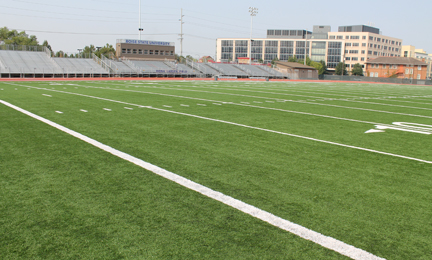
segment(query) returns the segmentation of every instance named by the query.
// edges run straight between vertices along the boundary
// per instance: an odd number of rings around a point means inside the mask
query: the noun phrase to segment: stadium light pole
[[[249,7],[249,11],[251,18],[251,30],[250,34],[249,49],[249,64],[251,64],[252,57],[251,56],[252,39],[253,20],[253,18],[258,12],[258,8],[253,7]]]
[[[143,30],[143,28],[141,26],[141,0],[139,0],[139,40],[141,40],[141,33]]]

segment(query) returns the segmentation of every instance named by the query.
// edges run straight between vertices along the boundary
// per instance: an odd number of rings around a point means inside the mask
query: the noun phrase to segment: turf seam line
[[[111,154],[134,164],[185,187],[243,212],[281,229],[285,230],[302,238],[308,240],[353,259],[364,260],[375,260],[384,259],[368,252],[328,236],[322,234],[281,218],[263,210],[214,190],[152,164],[115,149],[70,129],[44,118],[2,100],[0,100],[0,103],[38,120],[94,146]]]

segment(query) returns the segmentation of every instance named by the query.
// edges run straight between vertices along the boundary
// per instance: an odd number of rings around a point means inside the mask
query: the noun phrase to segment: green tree
[[[49,44],[47,40],[45,40],[42,45],[43,46],[45,47],[52,52],[52,48],[50,44]]]
[[[37,40],[37,37],[33,35],[28,35],[24,32],[26,31],[19,32],[15,30],[10,30],[6,27],[2,27],[4,28],[0,28],[0,41],[2,41],[6,44],[17,45],[38,46],[39,44]]]
[[[84,47],[81,53],[85,58],[87,58],[91,57],[91,54],[95,52],[96,52],[96,48],[95,46],[91,44],[92,45],[86,46]]]
[[[271,61],[272,66],[273,64],[274,66],[276,62],[280,60],[276,57]]]
[[[335,69],[335,74],[338,75],[342,75],[343,72],[343,75],[347,75],[347,72],[345,64],[341,62],[339,62]]]
[[[261,58],[260,60],[259,58],[258,63],[262,63],[261,64],[264,62]]]
[[[363,70],[362,66],[358,63],[357,63],[355,64],[354,65],[354,66],[351,72],[353,76],[354,75],[359,76],[363,76]]]
[[[327,74],[327,67],[324,60],[322,60],[319,62],[321,65],[321,66],[318,70],[318,74],[320,75]]]
[[[100,48],[94,52],[97,57],[101,58],[103,54],[103,56],[108,57],[115,55],[115,50],[112,45],[111,45],[107,43],[105,46]]]
[[[64,57],[64,52],[60,50],[61,51],[57,51],[55,55],[55,57]]]
[[[288,58],[288,62],[297,62],[297,60],[295,56],[291,56]]]

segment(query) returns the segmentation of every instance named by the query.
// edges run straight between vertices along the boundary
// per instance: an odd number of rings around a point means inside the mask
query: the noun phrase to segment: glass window
[[[366,36],[362,36],[362,39],[365,40],[366,38]]]
[[[127,53],[130,54],[131,54],[131,49],[127,49]]]
[[[353,43],[352,46],[355,47],[359,46],[359,43]]]
[[[343,36],[337,36],[337,39],[343,39]]]
[[[122,50],[123,55],[124,54],[126,53],[126,49],[124,47]]]
[[[133,54],[137,54],[137,49],[133,49]]]
[[[149,53],[151,55],[153,55],[153,50],[150,50]]]
[[[137,53],[142,55],[143,54],[142,49],[140,49],[137,51],[139,52]]]
[[[144,50],[144,55],[148,55],[148,50]]]

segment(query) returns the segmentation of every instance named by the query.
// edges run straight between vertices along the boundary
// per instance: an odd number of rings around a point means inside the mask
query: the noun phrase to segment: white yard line
[[[349,145],[334,142],[303,136],[288,133],[267,129],[251,126],[246,125],[233,122],[205,117],[196,115],[183,113],[179,112],[146,106],[120,101],[98,97],[87,95],[62,91],[58,90],[51,90],[54,91],[69,94],[87,97],[96,99],[135,106],[142,108],[147,108],[171,113],[193,117],[202,119],[224,123],[253,129],[294,137],[315,141],[328,144],[365,151],[379,154],[391,156],[405,159],[417,161],[425,163],[432,164],[432,161],[429,161],[417,158],[401,155],[380,151],[366,148]],[[250,106],[251,105],[240,104],[236,105]],[[347,119],[347,121],[355,121],[357,120],[351,120]],[[359,122],[366,122],[364,121],[357,121]],[[382,125],[387,125],[385,124],[379,124]],[[42,90],[47,90],[46,88]],[[39,88],[35,87],[31,87],[34,88]]]
[[[361,97],[339,98],[331,98],[316,96],[301,95],[288,93],[280,93],[276,92],[262,91],[247,89],[240,87],[231,88],[231,89],[226,88],[208,87],[206,86],[201,88],[206,89],[230,90],[257,93],[261,93],[274,95],[278,95],[295,96],[311,98],[316,99],[323,99],[319,101],[335,101],[350,102],[357,103],[372,104],[386,106],[390,106],[406,108],[425,110],[432,110],[431,108],[416,107],[391,104],[371,102],[354,100],[355,99],[372,99],[369,97]],[[275,91],[290,91],[286,90],[278,89]],[[304,92],[306,93],[310,93],[317,94],[312,92]],[[275,89],[270,89],[266,88],[266,90],[273,90]],[[277,102],[285,102],[279,100]],[[306,100],[309,101],[316,101],[314,100]],[[338,96],[344,96],[343,94]],[[161,87],[156,87],[159,88]],[[262,88],[257,88],[260,89]],[[299,92],[301,91],[296,91]],[[331,94],[326,94],[329,95]],[[270,98],[273,99],[275,98]],[[270,101],[265,101],[268,102]]]
[[[303,101],[293,100],[286,100],[284,101],[290,102],[308,104],[314,105],[325,106],[341,108],[355,110],[359,110],[380,113],[392,114],[399,115],[410,116],[415,117],[428,118],[432,119],[432,117],[431,116],[419,115],[415,114],[403,113],[388,111],[371,109],[355,107],[351,107],[338,105],[328,104],[319,103]],[[215,92],[202,90],[188,89],[180,89],[176,88],[176,90],[177,90],[206,93],[215,94],[225,95],[238,96],[251,98],[268,99],[280,100],[280,98],[276,98],[257,96],[238,94],[233,93]],[[160,87],[147,87],[145,88],[149,88],[162,89],[171,90],[170,88]],[[143,93],[147,93],[148,92],[143,92]],[[106,89],[110,89],[112,88],[108,88]]]
[[[0,99],[0,103],[5,105],[53,127],[77,138],[113,155],[132,163],[178,184],[231,207],[279,228],[294,234],[304,239],[308,240],[353,259],[357,259],[361,260],[368,259],[373,260],[382,258],[333,238],[324,235],[274,215],[268,212],[214,190],[176,174],[128,154],[120,151],[58,124],[13,105]]]
[[[263,109],[276,111],[290,113],[306,115],[333,119],[354,122],[367,124],[387,126],[391,126],[393,125],[388,125],[384,123],[373,122],[369,121],[360,120],[345,118],[333,116],[317,114],[305,112],[274,108],[270,107],[265,107],[238,103],[218,101],[206,99],[189,97],[185,96],[181,96],[169,94],[150,92],[131,90],[125,90],[109,88],[100,88],[105,89],[117,91],[122,91],[139,93],[148,94],[158,95],[172,97],[190,99],[203,101],[214,102],[218,102],[232,105],[250,107],[259,109]],[[52,91],[66,94],[70,94],[98,99],[114,102],[136,106],[140,106],[140,105],[123,102],[114,100],[91,96],[86,95],[77,93],[67,92],[59,90],[54,90],[42,88],[34,87],[30,87],[36,89]],[[162,105],[165,107],[172,108],[172,106]],[[264,103],[260,102],[254,101],[256,103]],[[291,101],[290,99],[286,101]]]

